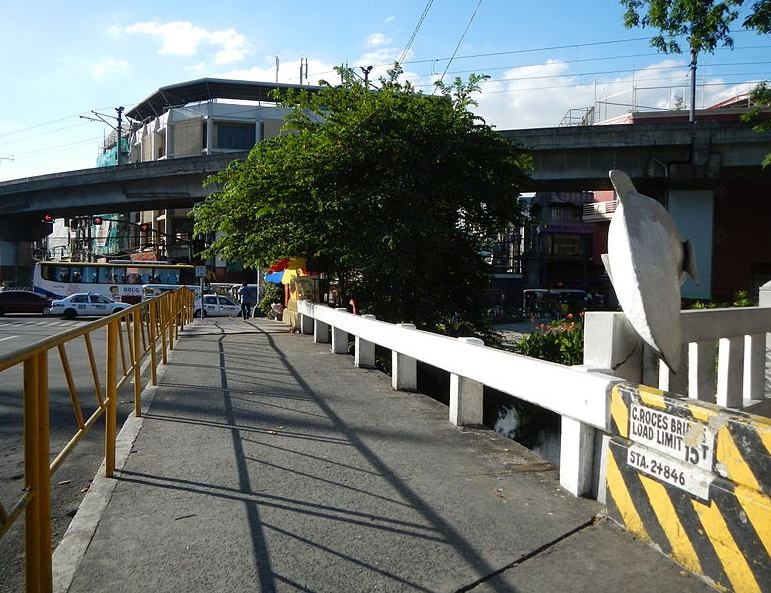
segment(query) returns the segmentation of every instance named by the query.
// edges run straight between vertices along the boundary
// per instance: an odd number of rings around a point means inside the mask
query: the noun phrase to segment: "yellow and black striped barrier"
[[[741,593],[771,593],[771,420],[698,401],[668,396],[657,389],[620,383],[612,391],[610,419],[612,435],[607,466],[607,502],[609,515],[639,537],[650,542],[687,568],[712,580],[719,589]]]

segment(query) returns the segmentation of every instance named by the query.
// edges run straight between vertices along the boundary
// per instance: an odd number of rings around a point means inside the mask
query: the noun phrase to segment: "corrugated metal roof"
[[[275,103],[276,99],[271,96],[272,91],[293,89],[302,90],[317,90],[322,87],[280,83],[204,78],[202,79],[162,87],[125,113],[128,118],[139,121],[143,121],[160,116],[170,107],[181,106],[188,104],[219,99],[244,100]]]

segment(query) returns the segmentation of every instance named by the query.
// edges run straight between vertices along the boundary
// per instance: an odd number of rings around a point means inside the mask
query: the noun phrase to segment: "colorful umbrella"
[[[264,276],[264,280],[269,282],[278,284],[282,283],[282,280],[284,273],[282,270],[277,272],[269,273]]]
[[[283,271],[288,269],[293,270],[300,270],[305,268],[307,259],[299,257],[287,257],[277,261],[269,267],[266,271],[267,274]]]
[[[306,264],[306,259],[299,257],[290,257],[279,260],[270,266],[266,271],[265,280],[269,282],[276,283],[289,284],[292,278],[308,274],[304,269]]]

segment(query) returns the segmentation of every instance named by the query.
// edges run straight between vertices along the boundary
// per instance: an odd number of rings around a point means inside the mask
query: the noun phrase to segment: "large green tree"
[[[771,119],[768,115],[768,109],[771,108],[771,87],[769,87],[768,82],[765,81],[758,84],[750,94],[750,100],[755,107],[741,117],[743,121],[751,122],[758,120],[753,129],[761,133],[771,133]],[[765,156],[762,164],[763,168],[771,166],[771,152]]]
[[[659,30],[659,34],[651,38],[651,45],[663,53],[682,53],[680,42],[685,38],[691,57],[691,117],[693,121],[695,105],[695,73],[699,54],[705,52],[712,53],[718,46],[733,47],[733,40],[730,27],[740,17],[740,9],[746,4],[751,6],[747,15],[742,22],[742,26],[747,29],[755,29],[760,35],[771,32],[771,0],[757,0],[751,3],[741,0],[620,0],[620,4],[626,9],[623,18],[624,25],[629,28],[636,27],[651,27]]]
[[[321,90],[288,93],[281,102],[292,109],[281,135],[259,143],[245,160],[235,162],[211,180],[221,187],[194,210],[197,232],[220,232],[208,252],[255,267],[286,256],[302,256],[308,259],[310,268],[337,276],[362,310],[389,321],[410,322],[429,329],[457,314],[469,320],[480,317],[482,298],[491,273],[481,254],[490,239],[508,223],[520,224],[524,213],[518,196],[530,163],[529,156],[472,113],[473,96],[484,77],[476,76],[448,85],[438,83],[436,93],[429,96],[398,80],[402,71],[396,64],[372,91],[349,69],[340,67],[341,84],[321,83]]]

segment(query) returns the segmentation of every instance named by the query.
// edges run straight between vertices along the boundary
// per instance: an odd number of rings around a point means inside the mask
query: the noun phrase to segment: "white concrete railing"
[[[561,416],[560,462],[560,484],[575,495],[602,495],[600,483],[600,468],[595,466],[595,450],[600,450],[599,438],[595,444],[595,431],[609,431],[609,412],[610,390],[620,379],[601,373],[588,372],[582,367],[569,367],[487,347],[475,338],[452,338],[415,329],[413,325],[385,323],[367,315],[359,316],[323,305],[302,301],[298,303],[299,327],[303,333],[313,334],[316,342],[332,342],[332,352],[347,353],[350,336],[355,338],[354,365],[362,367],[374,366],[376,344],[392,351],[392,386],[397,390],[414,391],[417,386],[416,364],[421,361],[451,373],[451,385],[449,419],[456,425],[481,425],[483,404],[482,386],[486,385],[502,392],[552,411]]]
[[[591,370],[607,372],[632,382],[657,387],[662,390],[733,409],[745,409],[766,399],[766,336],[771,330],[771,306],[735,308],[688,310],[681,312],[682,345],[682,362],[679,369],[668,369],[639,339],[622,313],[588,312],[585,318],[584,362]]]
[[[456,425],[482,425],[484,385],[561,415],[560,462],[560,484],[573,494],[604,497],[602,477],[605,455],[604,440],[611,431],[609,417],[610,391],[613,385],[624,381],[655,386],[665,391],[739,410],[758,401],[769,402],[765,397],[766,336],[771,330],[771,307],[691,310],[681,313],[684,355],[683,367],[675,375],[644,346],[622,313],[588,312],[585,319],[584,365],[569,367],[483,346],[481,341],[471,338],[452,338],[418,330],[413,325],[384,323],[369,315],[357,316],[340,309],[303,301],[298,303],[299,327],[303,333],[313,334],[316,342],[331,342],[334,353],[347,353],[351,335],[355,342],[354,365],[360,367],[372,367],[375,363],[375,344],[392,351],[392,385],[394,389],[412,391],[417,389],[417,360],[451,373],[449,419]]]

